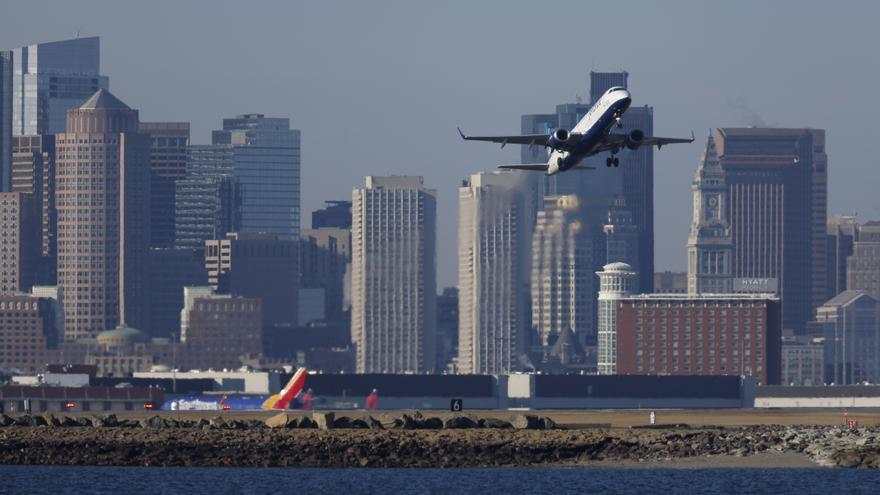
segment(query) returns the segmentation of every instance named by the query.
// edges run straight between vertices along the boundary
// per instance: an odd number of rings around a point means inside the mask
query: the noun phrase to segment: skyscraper
[[[297,253],[298,241],[282,240],[273,234],[259,234],[227,233],[224,238],[205,241],[205,266],[208,277],[208,283],[219,293],[258,298],[262,301],[263,324],[267,326],[282,326],[293,327],[297,325],[297,308],[299,275],[298,257]]]
[[[709,135],[692,183],[693,197],[693,215],[688,242],[688,293],[693,295],[707,293],[728,294],[733,292],[733,278],[732,263],[734,250],[728,214],[727,188],[724,173],[719,162],[713,137]]]
[[[324,227],[302,230],[300,240],[300,262],[301,289],[315,289],[323,292],[324,300],[323,314],[326,320],[333,321],[340,321],[345,315],[344,301],[346,293],[345,284],[346,273],[351,259],[351,230],[346,228]]]
[[[847,290],[862,290],[867,292],[876,299],[880,300],[880,221],[870,221],[858,227],[858,239],[854,242],[852,255],[847,259],[846,286]]]
[[[653,147],[642,147],[634,151],[628,150],[620,154],[621,167],[605,168],[602,155],[589,158],[584,163],[598,169],[589,172],[540,177],[538,189],[541,195],[578,195],[584,210],[587,229],[601,231],[607,219],[606,214],[617,198],[621,196],[632,216],[633,225],[637,228],[637,248],[632,251],[638,253],[639,292],[651,292],[653,287],[654,259],[653,204]],[[571,129],[608,88],[615,86],[628,86],[628,72],[594,72],[590,73],[590,102],[557,105],[555,114],[523,115],[521,121],[523,134],[549,133],[558,128]],[[633,105],[624,115],[621,122],[623,128],[615,131],[625,133],[638,128],[648,135],[653,134],[653,107]],[[547,158],[545,148],[522,146],[521,159],[523,163],[545,162]],[[594,271],[601,269],[602,261],[594,267]]]
[[[169,248],[174,246],[175,217],[175,195],[176,181],[186,177],[187,152],[190,136],[190,124],[186,122],[140,122],[139,132],[150,136],[152,143],[150,172],[151,176],[151,247]]]
[[[67,110],[77,108],[99,89],[109,89],[108,77],[100,75],[100,41],[98,37],[89,37],[37,44],[13,49],[13,106],[12,111],[13,135],[59,134],[65,131]]]
[[[223,129],[212,131],[212,142],[216,145],[232,146],[234,159],[234,176],[241,184],[241,222],[240,231],[246,233],[268,233],[277,235],[281,240],[297,240],[300,227],[300,130],[290,129],[289,118],[268,118],[261,114],[247,114],[223,120]]]
[[[10,191],[12,150],[12,101],[13,69],[13,52],[9,50],[0,50],[0,192]]]
[[[51,135],[25,135],[12,137],[12,177],[11,190],[33,195],[38,206],[40,219],[41,245],[40,258],[35,282],[39,285],[56,285],[56,239],[57,213],[55,203],[55,163],[56,159],[55,146],[55,137]]]
[[[853,255],[854,244],[858,237],[858,225],[854,216],[837,216],[828,219],[826,241],[826,288],[825,299],[829,300],[847,289],[847,258]]]
[[[464,178],[459,189],[459,269],[458,340],[459,348],[458,369],[460,373],[493,374],[509,373],[523,368],[523,358],[530,344],[529,275],[531,266],[530,245],[534,216],[532,182],[523,173],[477,173]]]
[[[815,129],[752,128],[723,128],[712,131],[716,147],[727,185],[730,223],[734,247],[733,274],[739,278],[778,278],[783,310],[783,327],[802,335],[815,310],[824,301],[825,285],[827,201],[827,156],[825,152],[825,131]]]
[[[537,331],[540,345],[547,351],[565,329],[572,330],[580,345],[596,345],[596,301],[598,285],[594,275],[594,265],[604,263],[604,237],[598,232],[587,229],[579,197],[575,195],[545,196],[543,209],[538,212],[533,238],[532,251],[531,292],[532,324]]]
[[[603,228],[605,235],[605,263],[622,262],[629,264],[634,271],[638,271],[640,261],[638,235],[638,228],[635,224],[631,210],[627,206],[624,197],[617,197],[608,210],[607,221]]]
[[[0,233],[0,244],[2,244],[2,263],[0,263],[0,294],[14,294],[30,291],[35,282],[40,258],[40,220],[38,204],[33,194],[17,192],[0,193],[0,219],[2,226]]]
[[[436,194],[434,190],[424,189],[422,177],[404,176],[382,177],[367,176],[364,187],[352,190],[352,339],[356,346],[356,368],[358,373],[413,373],[433,371],[435,362],[436,292]]]
[[[327,228],[334,228],[351,229],[351,201],[326,201],[326,207],[322,209],[312,212],[312,229]]]
[[[187,172],[185,178],[176,180],[175,185],[175,230],[174,239],[176,248],[203,250],[205,241],[211,239],[217,239],[229,232],[239,231],[241,224],[241,189],[239,181],[234,177],[234,149],[229,145],[190,145],[187,150]]]
[[[138,111],[130,108],[106,90],[99,90],[77,109],[68,111],[67,132],[56,135],[57,160],[58,260],[58,282],[64,291],[65,341],[91,336],[123,324],[150,329],[148,305],[149,193],[150,138],[138,133]]]

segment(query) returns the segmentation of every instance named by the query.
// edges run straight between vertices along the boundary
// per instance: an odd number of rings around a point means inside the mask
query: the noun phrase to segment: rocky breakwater
[[[158,415],[138,420],[104,416],[0,416],[0,464],[89,464],[93,465],[168,466],[449,467],[565,465],[588,465],[594,461],[655,462],[704,456],[746,456],[768,452],[799,452],[823,466],[880,467],[880,428],[847,429],[828,427],[804,427],[690,428],[683,424],[631,429],[586,428],[580,429],[559,428],[551,419],[533,415],[516,415],[507,420],[467,415],[424,416],[418,413],[397,415],[343,416],[328,412],[316,412],[312,414],[281,413],[266,420],[240,420],[232,416],[197,419],[180,419]]]

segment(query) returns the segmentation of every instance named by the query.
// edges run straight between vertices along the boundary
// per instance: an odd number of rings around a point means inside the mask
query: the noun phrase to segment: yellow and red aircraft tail
[[[304,386],[307,373],[306,368],[298,368],[296,372],[288,383],[278,394],[273,395],[263,402],[262,409],[287,409],[292,400],[301,392]]]

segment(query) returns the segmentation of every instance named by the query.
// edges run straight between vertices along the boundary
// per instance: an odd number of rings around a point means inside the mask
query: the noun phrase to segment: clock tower
[[[733,245],[728,214],[727,186],[725,179],[725,173],[721,167],[712,134],[710,133],[692,184],[693,196],[693,219],[688,240],[688,294],[715,293],[731,293],[733,289]]]

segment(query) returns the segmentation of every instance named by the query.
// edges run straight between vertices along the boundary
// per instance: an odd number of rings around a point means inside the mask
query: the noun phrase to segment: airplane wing
[[[496,168],[502,169],[520,170],[535,171],[545,171],[548,169],[548,165],[545,163],[543,164],[530,164],[508,165],[501,165]]]
[[[692,131],[692,138],[671,138],[652,136],[645,136],[638,146],[657,146],[659,149],[666,144],[689,143],[693,142],[695,139]],[[626,141],[627,135],[623,134],[611,133],[605,139],[598,147],[597,152],[606,151],[623,147]]]
[[[503,165],[498,166],[497,168],[504,169],[516,170],[537,171],[545,171],[549,168],[547,164],[536,163],[534,164],[525,164]],[[595,170],[596,167],[579,164],[572,167],[568,170]]]
[[[512,136],[466,136],[459,127],[458,130],[463,140],[469,140],[493,142],[502,144],[502,147],[507,144],[538,145],[545,146],[552,135],[546,134],[516,135]]]

